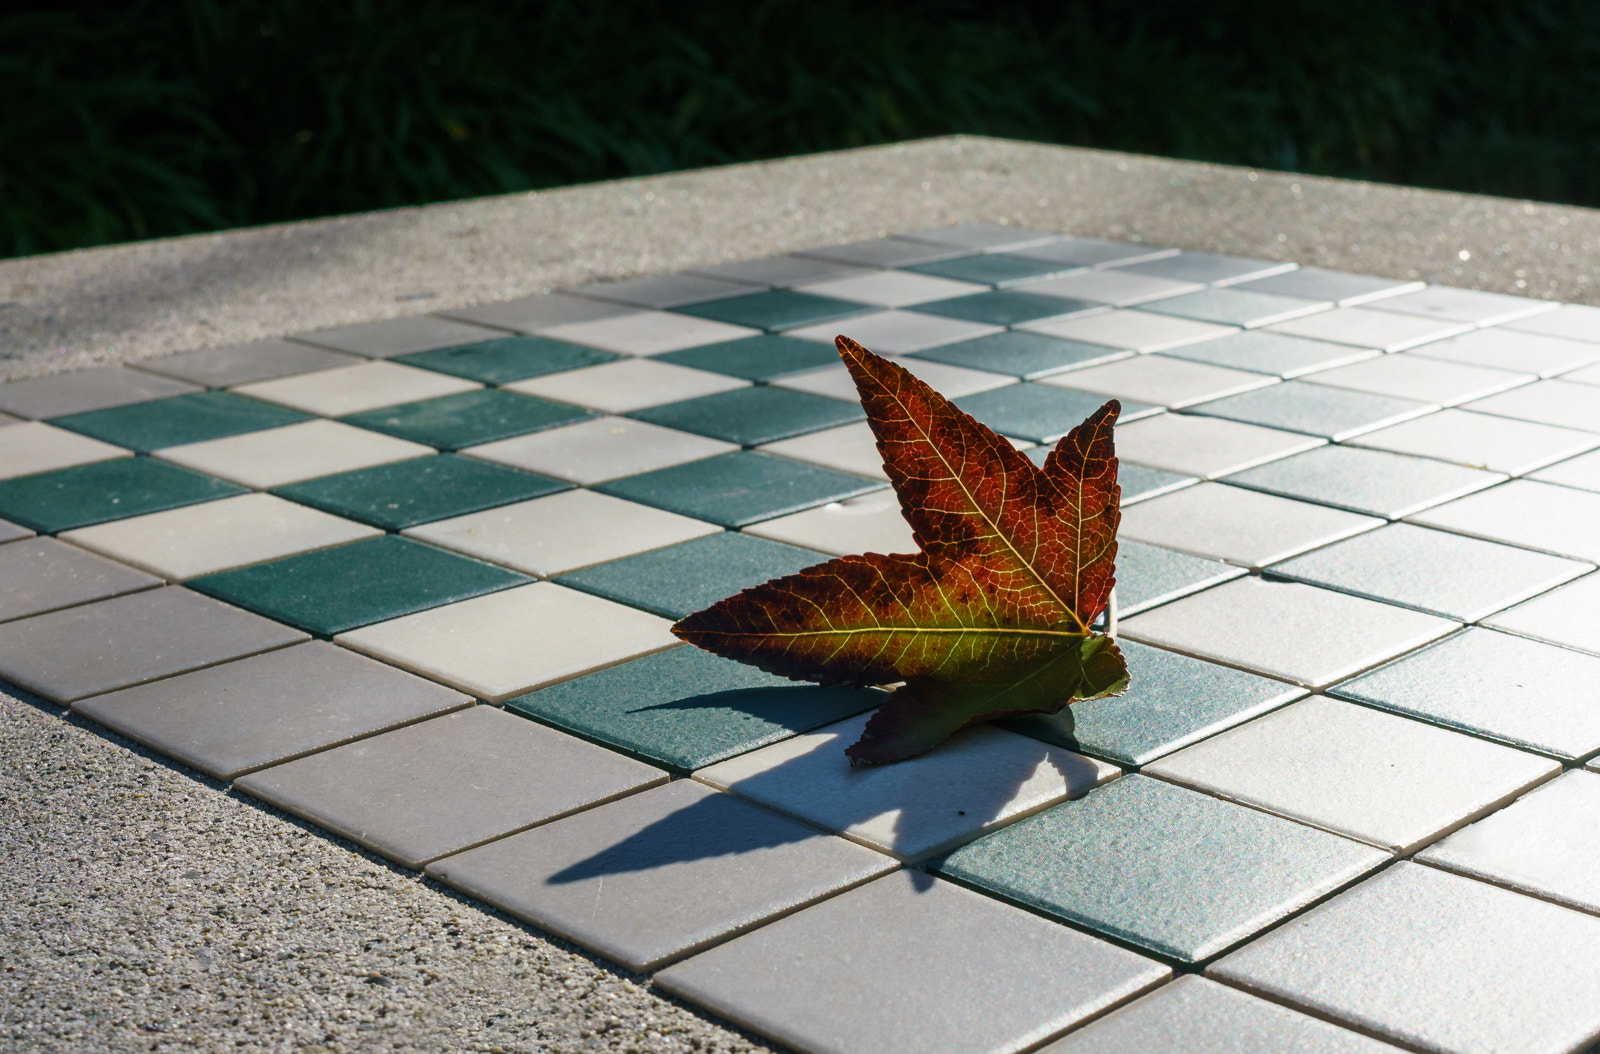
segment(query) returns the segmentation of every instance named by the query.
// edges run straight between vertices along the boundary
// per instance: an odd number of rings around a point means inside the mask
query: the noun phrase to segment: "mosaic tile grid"
[[[676,995],[797,1050],[1096,1049],[1183,1034],[1200,1050],[1242,1042],[1337,1049],[1577,1048],[1600,1034],[1600,973],[1551,949],[1600,929],[1592,863],[1593,773],[1560,773],[1600,758],[1591,694],[1600,642],[1595,636],[1599,327],[1585,310],[1286,264],[974,224],[158,359],[0,387],[0,677],[620,964]],[[669,621],[732,591],[841,553],[912,545],[830,347],[837,331],[897,358],[1023,447],[1049,443],[1110,395],[1124,399],[1121,632],[1136,683],[1126,696],[967,733],[938,753],[889,769],[851,770],[841,754],[880,695],[798,685],[677,645]],[[1391,998],[1386,960],[1458,955],[1409,1002]],[[1476,969],[1530,993],[1544,1000],[1466,1000]],[[895,978],[909,960],[945,964],[911,989]]]

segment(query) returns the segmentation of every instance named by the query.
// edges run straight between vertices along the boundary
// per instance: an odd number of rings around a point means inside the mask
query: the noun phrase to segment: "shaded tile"
[[[1154,312],[1222,324],[1253,328],[1325,310],[1333,306],[1331,302],[1228,288],[1216,288],[1165,299],[1145,309]]]
[[[1554,310],[1515,320],[1507,325],[1511,329],[1585,341],[1600,342],[1600,309],[1588,305],[1564,304]]]
[[[1015,383],[1014,377],[917,358],[895,357],[895,362],[948,398],[954,398]],[[773,381],[775,387],[821,395],[858,404],[860,396],[847,368],[841,363],[819,370]]]
[[[1193,406],[1192,412],[1313,435],[1339,441],[1436,411],[1436,405],[1415,401],[1321,386],[1301,379]]]
[[[665,781],[665,773],[564,734],[488,707],[476,706],[253,773],[235,782],[235,787],[410,867]]]
[[[494,702],[629,659],[679,645],[667,620],[548,582],[539,582],[443,606],[342,634],[337,642]]]
[[[1117,560],[1117,597],[1119,614],[1124,617],[1245,574],[1243,568],[1131,540],[1119,541]]]
[[[356,364],[358,360],[346,354],[284,340],[264,340],[142,360],[129,364],[140,370],[211,388],[222,388]]]
[[[0,411],[26,419],[42,419],[103,409],[194,391],[193,385],[117,366],[108,366],[0,384]]]
[[[843,751],[858,738],[870,715],[863,715],[759,749],[698,771],[694,777],[905,860],[915,860],[949,849],[1053,802],[1076,796],[1119,774],[1118,768],[1027,737],[988,727],[969,728],[929,754],[890,765],[853,768]]]
[[[966,254],[962,248],[920,242],[898,237],[886,237],[802,250],[797,255],[806,258],[814,257],[860,267],[886,268],[906,266]]]
[[[249,486],[263,489],[334,473],[343,472],[434,453],[429,447],[331,421],[313,420],[290,426],[160,450],[159,458]]]
[[[1018,331],[1010,331],[941,346],[916,353],[913,357],[950,365],[1012,376],[1024,380],[1032,380],[1063,371],[1128,357],[1133,352]]]
[[[1122,504],[1126,505],[1138,500],[1143,500],[1198,483],[1198,478],[1129,463],[1121,463],[1119,467],[1119,481],[1122,491]],[[1029,451],[1030,458],[1042,466],[1050,448],[1041,446]]]
[[[168,587],[124,595],[0,624],[0,676],[60,703],[268,650],[306,638],[305,634],[180,588]]]
[[[129,456],[130,451],[40,422],[28,422],[0,427],[0,480],[32,475]]]
[[[828,322],[867,312],[870,307],[859,302],[815,295],[791,290],[769,290],[758,292],[745,292],[741,295],[680,307],[678,313],[729,324],[774,332]]]
[[[1481,367],[1506,370],[1546,377],[1562,373],[1600,361],[1600,348],[1587,342],[1524,332],[1506,327],[1494,327],[1431,343],[1415,349],[1414,355]]]
[[[675,619],[683,617],[744,589],[825,561],[826,554],[773,542],[737,532],[721,532],[561,575],[559,583]]]
[[[658,548],[717,532],[715,525],[580,488],[409,528],[405,535],[536,575],[548,576]]]
[[[789,336],[833,345],[836,336],[843,333],[874,351],[886,355],[907,354],[940,345],[1000,332],[1000,326],[932,315],[906,310],[889,310],[853,317],[843,324],[830,323],[788,331]]]
[[[1592,686],[1600,672],[1600,658],[1502,633],[1470,628],[1329,690],[1330,694],[1519,747],[1575,760],[1600,749],[1600,717],[1592,703]]]
[[[239,494],[241,489],[226,482],[143,457],[112,460],[0,481],[0,515],[46,534]]]
[[[739,389],[635,411],[631,416],[658,425],[749,446],[753,446],[863,419],[865,415],[860,404],[766,385]]]
[[[1531,479],[1600,493],[1600,452],[1594,452],[1557,463],[1530,475]]]
[[[975,322],[1006,326],[1081,315],[1087,312],[1103,312],[1103,305],[1009,289],[1003,289],[917,305],[920,312]]]
[[[1328,368],[1375,357],[1383,353],[1373,349],[1364,349],[1267,331],[1248,331],[1235,333],[1169,350],[1166,354],[1199,362],[1262,373],[1288,379]]]
[[[568,405],[499,389],[482,389],[354,414],[341,419],[346,423],[447,450],[481,444],[570,423],[593,416],[591,412]]]
[[[1177,414],[1164,414],[1116,428],[1117,455],[1123,460],[1203,478],[1213,478],[1322,445],[1323,439],[1221,419]]]
[[[761,451],[888,482],[887,475],[869,423],[862,421],[763,445]]]
[[[34,530],[0,519],[0,543],[31,537],[35,534]]]
[[[1139,503],[1123,512],[1120,536],[1258,569],[1293,555],[1382,525],[1383,520],[1212,482],[1205,482]]]
[[[764,335],[715,344],[703,345],[657,356],[655,360],[752,381],[764,381],[839,364],[839,357],[831,346],[780,335]]]
[[[862,267],[794,254],[782,254],[773,256],[708,265],[691,269],[688,273],[705,275],[757,286],[787,288],[862,273]],[[927,248],[911,246],[921,251]]]
[[[622,357],[611,352],[536,336],[513,336],[410,354],[398,358],[402,363],[483,383],[496,385],[615,361]]]
[[[482,326],[427,316],[402,318],[343,326],[293,335],[295,340],[317,346],[379,359],[496,338],[505,334]],[[466,312],[454,312],[459,316]]]
[[[1600,938],[1600,920],[1483,883],[1403,862],[1235,953],[1209,970],[1211,974],[1339,1022],[1424,1050],[1572,1050],[1586,1045],[1600,1030],[1600,976],[1585,957],[1571,955],[1571,949]]]
[[[1334,301],[1338,306],[1345,307],[1423,289],[1425,283],[1328,270],[1315,267],[1300,267],[1293,270],[1239,284],[1238,289],[1317,300]]]
[[[1060,236],[1051,232],[1008,225],[985,222],[969,222],[928,228],[898,235],[901,238],[970,250],[1001,251],[1048,243]]]
[[[1161,351],[1235,332],[1232,328],[1194,320],[1177,318],[1135,310],[1115,310],[1111,312],[1061,320],[1026,324],[1021,328],[1063,338],[1143,352]]]
[[[145,573],[49,538],[33,537],[0,546],[0,623],[160,585],[161,580]]]
[[[1384,299],[1374,305],[1376,309],[1471,323],[1482,326],[1506,322],[1552,310],[1558,306],[1555,302],[1439,285],[1431,285],[1424,289]]]
[[[831,502],[814,508],[767,520],[746,528],[747,533],[836,556],[869,552],[892,553],[915,553],[917,549],[911,530],[900,509],[899,500],[892,490],[884,489],[872,493]]]
[[[1533,375],[1443,361],[1411,353],[1383,356],[1317,373],[1307,378],[1307,382],[1450,406],[1527,383],[1535,379]]]
[[[1327,686],[1438,638],[1459,627],[1456,622],[1298,583],[1274,582],[1252,577],[1229,582],[1126,619],[1120,627],[1125,637],[1252,670],[1311,688]],[[1342,627],[1338,634],[1327,632],[1330,626]]]
[[[638,971],[652,969],[893,868],[893,861],[847,841],[820,834],[789,819],[689,781],[677,781],[437,862],[429,867],[430,876]]]
[[[561,326],[637,314],[636,310],[626,305],[560,294],[537,294],[529,296],[446,311],[440,314],[466,321],[529,334],[540,334]],[[451,341],[455,345],[474,340],[491,339],[502,334],[482,334],[477,337]]]
[[[605,482],[595,489],[615,496],[663,508],[729,528],[737,528],[763,520],[882,488],[881,482],[755,452],[741,451]]]
[[[1129,667],[1129,690],[1118,696],[1077,702],[1053,715],[1034,714],[1005,719],[1000,727],[1126,766],[1136,767],[1249,720],[1306,694],[1302,688],[1125,639],[1117,642]]]
[[[146,454],[158,449],[283,426],[307,419],[303,414],[226,392],[205,391],[61,417],[52,422],[57,426]]]
[[[1600,562],[1600,533],[1593,528],[1600,520],[1600,494],[1525,480],[1514,480],[1408,517],[1411,522],[1594,562]]]
[[[503,390],[570,403],[613,414],[626,413],[646,407],[746,387],[748,382],[727,376],[649,359],[631,359],[526,380],[506,385]]]
[[[750,285],[701,275],[668,273],[618,280],[591,283],[574,290],[577,295],[639,307],[663,309],[749,293]]]
[[[1051,277],[1066,271],[1076,270],[1078,266],[1034,257],[996,253],[981,253],[936,262],[913,265],[905,269],[926,276],[935,276],[965,283],[1000,288]]]
[[[1538,423],[1600,433],[1600,386],[1557,379],[1540,381],[1466,404],[1465,409]]]
[[[1118,241],[1091,237],[1064,236],[1045,242],[1013,249],[1014,254],[1084,267],[1102,267],[1122,265],[1176,254],[1178,250],[1151,246],[1139,243]]]
[[[1369,307],[1342,307],[1273,325],[1271,331],[1314,339],[1391,352],[1402,350],[1469,331],[1472,324],[1375,310]]]
[[[810,1051],[922,1052],[1023,1050],[1166,979],[1170,970],[1147,959],[949,883],[908,872],[896,872],[797,913],[663,970],[655,980],[663,989],[787,1046]],[[916,984],[906,984],[905,966],[916,963]]]
[[[737,445],[618,417],[602,416],[574,424],[470,448],[461,452],[467,456],[548,475],[584,486],[736,450]]]
[[[958,281],[937,277],[932,273],[915,273],[911,271],[876,271],[849,275],[799,287],[798,292],[891,308],[900,307],[980,292],[988,289],[988,283],[978,284],[974,281]],[[1006,261],[1005,256],[964,257],[957,261],[978,259]]]
[[[1202,284],[1132,273],[1118,269],[1079,272],[1030,284],[1030,291],[1046,295],[1059,296],[1106,304],[1117,307],[1125,307],[1198,291],[1204,288]]]
[[[1221,254],[1185,251],[1175,255],[1127,265],[1126,269],[1136,273],[1215,285],[1225,285],[1261,278],[1295,269],[1297,264]]]
[[[957,398],[954,403],[982,423],[1005,435],[1040,443],[1054,442],[1099,409],[1107,401],[1103,396],[1058,388],[1041,383],[1024,382]],[[1123,402],[1121,421],[1137,420],[1141,416],[1162,413],[1159,407],[1128,400]]]
[[[251,493],[99,524],[62,533],[62,539],[175,581],[378,535],[378,530],[268,495]]]
[[[141,743],[224,781],[258,768],[470,705],[471,698],[322,641],[312,641],[170,678],[159,682],[100,695],[76,703],[73,709]]]
[[[878,690],[820,686],[795,682],[690,646],[659,652],[506,701],[507,708],[678,772],[691,771],[871,709],[882,703],[885,694]]]
[[[379,361],[239,386],[235,391],[239,394],[323,416],[334,417],[481,388],[476,382],[394,362]]]
[[[445,454],[402,461],[314,479],[277,489],[276,493],[301,503],[391,530],[396,530],[545,495],[567,488],[565,484],[551,478]]]
[[[1154,354],[1138,356],[1045,378],[1041,383],[1172,408],[1276,383],[1271,377]]]
[[[1454,409],[1448,409],[1351,439],[1354,445],[1428,457],[1491,471],[1520,474],[1600,446],[1600,437],[1593,433],[1536,424]]]
[[[515,585],[527,580],[524,576],[407,539],[386,535],[195,579],[188,584],[195,589],[324,636],[371,623]]]
[[[629,355],[651,355],[693,346],[757,335],[761,330],[673,312],[641,311],[555,326],[539,331],[542,335]]]
[[[1600,655],[1600,576],[1590,575],[1530,601],[1485,621],[1484,625]]]
[[[1386,862],[1389,854],[1344,838],[1156,780],[1133,775],[1115,781],[1074,802],[1056,806],[960,848],[937,864],[938,873],[1167,958],[1190,964],[1215,956]]]
[[[1396,519],[1504,481],[1503,475],[1439,461],[1341,445],[1326,445],[1223,478],[1226,483],[1383,517]]]
[[[1394,524],[1272,566],[1272,574],[1467,621],[1474,621],[1593,570],[1593,565],[1407,524]]]

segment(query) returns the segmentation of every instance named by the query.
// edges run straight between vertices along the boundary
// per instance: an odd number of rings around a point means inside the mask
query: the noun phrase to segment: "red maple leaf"
[[[672,632],[691,644],[779,675],[829,684],[874,685],[901,682],[847,753],[858,764],[884,763],[923,754],[966,725],[1009,714],[1058,711],[1072,701],[1117,693],[1127,686],[1126,664],[1111,638],[1090,629],[1107,606],[1113,585],[1120,493],[1111,432],[1121,406],[1113,399],[1059,441],[1041,467],[907,371],[841,335],[836,346],[853,378],[919,553],[900,555],[867,554],[838,558],[743,591],[679,621]]]

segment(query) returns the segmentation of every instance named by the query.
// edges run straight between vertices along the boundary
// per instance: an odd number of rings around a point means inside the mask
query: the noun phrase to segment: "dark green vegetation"
[[[65,5],[24,0],[0,16],[0,256],[961,132],[979,133],[1600,205],[1600,4],[1578,0],[1282,0],[1031,3],[1024,0],[729,2],[458,0],[151,0]]]

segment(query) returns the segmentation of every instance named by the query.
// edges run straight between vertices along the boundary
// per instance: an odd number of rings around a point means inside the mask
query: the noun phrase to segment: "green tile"
[[[1104,310],[1106,305],[1087,301],[1008,290],[995,290],[915,305],[916,312],[970,321],[998,325],[1011,325]]]
[[[60,417],[50,423],[139,452],[144,452],[287,425],[308,419],[307,415],[228,392],[206,391]]]
[[[830,688],[796,682],[685,645],[639,659],[507,701],[506,708],[680,772],[689,771],[879,706],[885,695],[876,689]]]
[[[124,458],[0,481],[0,516],[46,534],[240,494],[246,490],[233,484],[145,457]]]
[[[961,397],[953,401],[957,406],[994,430],[1008,436],[1040,443],[1053,442],[1086,419],[1108,400],[1103,396],[1036,383],[1024,382]],[[1122,399],[1121,423],[1160,412],[1162,408]]]
[[[904,267],[899,269],[955,280],[987,284],[999,287],[1031,280],[1036,280],[1083,269],[1078,266],[1059,262],[998,253],[986,253]]]
[[[733,324],[775,331],[819,323],[878,310],[868,305],[789,290],[772,290],[675,308],[675,312]]]
[[[394,531],[425,523],[541,496],[570,488],[564,481],[451,454],[439,454],[322,477],[274,489],[274,494],[347,517]]]
[[[1116,577],[1119,615],[1125,617],[1246,574],[1246,569],[1225,563],[1131,540],[1119,541]]]
[[[591,412],[567,405],[496,389],[482,389],[349,415],[340,419],[347,423],[448,450],[456,449],[541,430],[594,416]]]
[[[1133,356],[1133,351],[1090,344],[1023,331],[1011,331],[949,344],[917,352],[909,357],[929,360],[1031,380],[1072,369]]]
[[[826,554],[729,531],[573,572],[558,578],[557,582],[672,618],[681,618],[741,590],[828,560]]]
[[[624,357],[613,353],[538,336],[515,336],[400,356],[395,361],[493,385],[610,362]]]
[[[694,347],[655,356],[656,360],[759,382],[838,364],[838,354],[830,344],[768,334],[759,336]]]
[[[757,452],[739,451],[603,483],[591,489],[734,528],[882,488],[881,482]]]
[[[843,401],[809,393],[764,386],[752,386],[647,408],[627,415],[636,419],[686,432],[704,435],[747,446],[754,446],[865,419],[860,403]]]
[[[532,581],[527,576],[395,535],[382,536],[194,579],[187,583],[188,587],[319,635],[329,636],[362,626]]]

